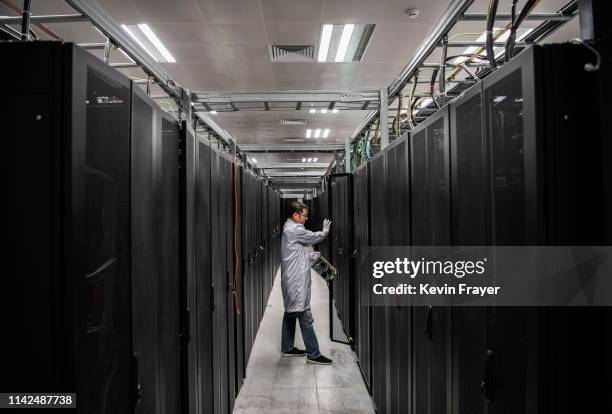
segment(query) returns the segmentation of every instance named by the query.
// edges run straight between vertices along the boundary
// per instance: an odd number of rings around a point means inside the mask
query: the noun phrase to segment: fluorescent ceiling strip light
[[[329,127],[328,129],[325,129],[323,133],[323,138],[327,138],[329,135],[330,131]]]
[[[314,138],[319,138],[321,133],[321,129],[316,129],[314,133]]]
[[[138,27],[145,35],[157,49],[166,60],[168,62],[172,63],[176,62],[175,58],[172,56],[163,44],[147,24],[137,24]]]
[[[328,113],[327,112],[327,109],[321,109],[321,113],[324,114]]]
[[[318,58],[318,62],[324,62],[326,61],[333,29],[333,24],[325,24],[323,26],[319,48]]]
[[[311,129],[307,129],[306,132],[306,138],[310,138],[312,133],[312,130]]]
[[[338,109],[333,109],[332,112],[333,114],[337,114],[338,113]]]
[[[343,29],[340,41],[336,55],[335,62],[342,62],[344,61],[349,44],[355,25],[353,24],[346,24]]]
[[[130,28],[125,25],[121,25],[122,27],[138,45],[147,53],[157,62],[159,62],[158,60],[152,53],[138,38],[132,31]]]
[[[216,110],[212,110],[208,112],[211,114],[216,115],[217,113],[217,111]]]
[[[308,162],[312,162],[312,158],[308,158]]]
[[[316,109],[310,109],[310,113],[314,114],[315,112],[316,114]]]
[[[256,160],[258,159],[253,158],[252,157],[252,161],[255,163],[259,162]]]
[[[302,162],[306,162],[306,158],[302,158]]]
[[[318,158],[314,158],[313,161],[313,162],[317,162],[318,160]]]

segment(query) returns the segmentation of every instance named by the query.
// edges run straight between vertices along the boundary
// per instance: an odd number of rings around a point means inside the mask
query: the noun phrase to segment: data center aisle
[[[280,353],[280,338],[283,309],[279,272],[276,277],[263,319],[255,341],[247,369],[246,379],[236,401],[234,413],[290,413],[294,414],[319,413],[374,413],[373,405],[360,374],[355,355],[348,345],[331,342],[329,335],[328,302],[328,291],[325,281],[316,273],[312,272],[312,290],[311,305],[321,352],[333,359],[334,364],[330,366],[316,366],[306,363],[306,357],[283,357]],[[298,326],[296,330],[296,346],[304,348]]]

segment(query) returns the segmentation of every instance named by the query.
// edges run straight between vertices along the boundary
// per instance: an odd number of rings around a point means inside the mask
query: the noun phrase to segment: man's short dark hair
[[[308,208],[308,206],[301,202],[297,201],[293,201],[290,205],[290,209],[289,211],[290,217],[294,215],[293,214],[297,213],[297,214],[301,215],[303,210]]]

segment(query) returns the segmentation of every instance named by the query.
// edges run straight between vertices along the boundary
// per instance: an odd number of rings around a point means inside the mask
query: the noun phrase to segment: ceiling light
[[[308,158],[307,162],[308,160],[308,162],[312,162],[312,158]]]
[[[328,113],[327,112],[327,109],[321,109],[321,113],[324,114]]]
[[[281,119],[280,122],[281,125],[286,125],[284,126],[293,125],[303,125],[307,124],[307,120],[305,119]]]
[[[307,129],[306,132],[306,138],[310,138],[312,133],[312,129]]]
[[[330,24],[325,24],[322,29],[320,42],[319,45],[318,62],[325,62],[326,60],[330,44],[330,42],[334,26]]]
[[[146,24],[139,24],[135,25],[122,25],[122,27],[138,45],[157,62],[176,62],[175,58],[170,53],[148,25]]]
[[[316,109],[312,109],[311,107],[310,112],[310,113],[314,113],[312,114],[316,113]]]
[[[335,62],[342,62],[344,61],[355,25],[353,24],[346,24],[343,29],[340,41],[336,55]]]
[[[313,162],[317,162],[318,160],[318,158],[314,158],[313,161]]]
[[[302,162],[306,162],[306,158],[302,158]]]
[[[338,109],[333,109],[332,112],[333,113],[335,114],[338,113]]]
[[[252,159],[253,163],[257,163],[258,162],[257,159],[253,158]]]
[[[373,33],[375,24],[323,24],[321,30],[319,45],[318,62],[360,62]]]
[[[314,133],[314,138],[319,138],[321,133],[321,129],[316,129]]]
[[[216,115],[218,112],[216,110],[213,110],[209,111],[209,114]]]
[[[331,129],[325,129],[323,133],[323,138],[327,138],[329,136],[330,130]]]

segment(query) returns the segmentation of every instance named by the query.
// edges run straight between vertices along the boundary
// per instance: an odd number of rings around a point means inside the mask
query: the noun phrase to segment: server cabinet
[[[245,292],[244,287],[243,268],[242,245],[242,236],[243,222],[241,217],[242,201],[242,167],[233,163],[232,178],[233,176],[233,186],[232,190],[234,223],[232,238],[232,262],[233,266],[232,284],[235,288],[235,294],[234,298],[237,308],[241,313],[235,312],[235,332],[236,378],[235,385],[236,393],[240,391],[246,372],[245,345],[245,327],[244,309],[245,303],[244,296]]]
[[[3,139],[7,147],[3,154],[3,177],[12,207],[6,238],[9,242],[3,259],[20,273],[6,279],[1,302],[8,308],[3,313],[4,328],[11,339],[4,340],[6,349],[2,364],[4,389],[25,392],[77,392],[80,411],[95,413],[132,413],[135,396],[132,362],[130,275],[130,84],[128,79],[75,45],[46,42],[0,43],[0,52],[6,62],[20,62],[1,65],[0,72],[7,81],[0,86],[0,116],[3,122]]]
[[[340,175],[334,174],[329,177],[330,187],[329,195],[331,199],[331,213],[330,218],[333,224],[329,236],[332,262],[338,271],[338,277],[331,282],[332,294],[332,299],[336,306],[345,334],[350,341],[354,331],[355,289],[355,283],[352,266],[352,209],[350,205],[352,197],[352,185],[351,176],[344,174]]]
[[[411,176],[412,204],[412,245],[418,246],[431,245],[446,246],[450,244],[450,188],[449,165],[449,122],[448,107],[445,107],[411,131]],[[451,391],[448,381],[450,358],[450,309],[446,307],[414,307],[413,312],[413,413],[445,413],[450,411]]]
[[[386,306],[376,306],[371,308],[371,334],[372,338],[371,345],[371,363],[372,367],[371,378],[371,387],[375,404],[379,412],[384,413],[388,412],[388,392],[389,380],[387,375],[388,357],[388,344],[389,326]],[[386,152],[381,152],[372,158],[369,165],[370,211],[370,242],[372,246],[386,246],[388,242],[387,198],[385,190],[387,178],[386,173]]]
[[[388,395],[388,413],[406,413],[410,405],[411,391],[411,385],[410,374],[412,366],[411,354],[412,350],[412,308],[395,306],[393,302],[393,298],[389,298],[388,315],[388,376],[389,380]],[[387,212],[388,246],[406,246],[410,244],[410,185],[409,178],[408,135],[406,134],[385,149],[386,165],[386,180],[385,185]]]
[[[485,246],[490,244],[489,200],[487,164],[487,148],[483,132],[482,84],[477,84],[450,104],[451,128],[451,166],[452,244],[459,246]],[[486,359],[490,357],[487,344],[487,326],[488,316],[492,311],[484,307],[454,307],[452,311],[452,414],[469,413],[485,413],[487,403],[481,391]]]
[[[233,328],[229,323],[229,314],[228,310],[231,303],[228,299],[229,293],[229,274],[227,264],[227,237],[228,193],[230,186],[228,176],[228,161],[223,154],[215,150],[211,150],[211,242],[211,262],[212,266],[211,275],[213,283],[213,356],[213,362],[215,381],[214,413],[226,413],[229,409],[230,362],[232,357],[229,347],[230,332]]]
[[[603,224],[609,220],[611,208],[603,201],[604,188],[610,186],[609,177],[604,177],[604,163],[610,163],[609,154],[602,153],[603,146],[597,126],[598,110],[581,104],[574,98],[580,94],[587,96],[596,92],[596,74],[584,71],[584,65],[593,58],[584,48],[572,45],[549,45],[531,47],[483,82],[484,97],[485,135],[490,145],[492,243],[499,245],[517,244],[522,245],[578,245],[609,244],[611,239]],[[546,308],[513,310],[496,308],[489,338],[492,357],[490,375],[485,382],[485,390],[491,401],[491,412],[538,412],[600,411],[610,403],[602,397],[610,381],[609,375],[603,374],[602,367],[610,363],[610,346],[600,328],[609,317],[609,309],[599,308],[581,309]],[[552,341],[561,339],[560,347],[551,353]],[[576,355],[582,355],[580,363],[572,362]],[[587,386],[584,377],[592,379]]]
[[[138,361],[140,401],[136,408],[137,412],[179,411],[181,398],[180,357],[179,210],[178,162],[179,158],[178,122],[159,108],[138,86],[134,85],[132,92],[132,140],[131,144],[132,164],[131,170],[132,180],[132,300],[134,353]]]
[[[357,290],[356,296],[357,302],[355,306],[356,310],[356,325],[357,329],[356,344],[356,349],[359,359],[359,365],[366,383],[369,388],[371,384],[371,321],[369,281],[369,273],[362,274],[362,267],[356,264],[355,269],[356,286]],[[354,172],[353,180],[354,184],[353,202],[354,208],[354,227],[355,231],[354,242],[354,248],[357,253],[357,261],[359,262],[363,249],[369,245],[369,206],[370,202],[368,180],[368,164],[364,164]]]

